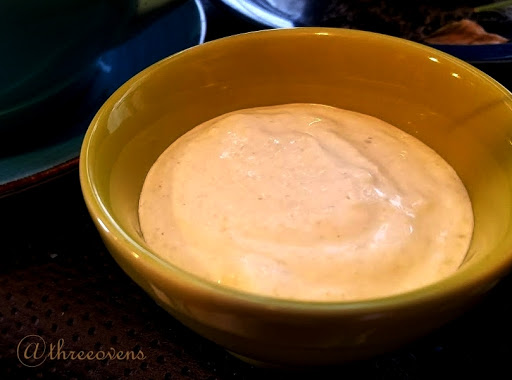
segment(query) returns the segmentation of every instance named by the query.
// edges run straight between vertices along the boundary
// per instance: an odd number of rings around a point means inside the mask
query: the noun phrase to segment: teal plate
[[[52,130],[59,132],[49,136],[33,138],[25,136],[22,142],[14,145],[13,149],[8,151],[4,150],[0,158],[0,198],[42,183],[76,169],[83,137],[91,120],[104,101],[120,86],[131,77],[148,66],[172,54],[204,42],[206,31],[206,18],[200,0],[192,0],[186,2],[125,43],[105,53],[99,57],[88,80],[78,85],[70,99],[62,105],[63,111],[59,113],[59,120],[50,119],[42,122],[45,129],[52,123]]]

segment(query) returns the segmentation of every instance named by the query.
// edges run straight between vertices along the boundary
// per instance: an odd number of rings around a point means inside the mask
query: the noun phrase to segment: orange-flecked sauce
[[[473,231],[473,216],[470,200],[463,184],[452,167],[430,148],[412,136],[381,120],[359,113],[317,104],[288,104],[235,111],[203,123],[176,140],[157,160],[148,173],[140,196],[139,209],[140,225],[145,241],[156,254],[173,264],[210,281],[255,294],[288,299],[315,301],[343,301],[376,298],[404,292],[439,280],[457,270],[466,255]]]

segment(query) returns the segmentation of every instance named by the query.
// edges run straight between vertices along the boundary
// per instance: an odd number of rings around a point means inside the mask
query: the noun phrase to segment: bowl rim
[[[316,301],[287,299],[260,295],[217,284],[187,271],[164,260],[134,240],[117,222],[113,215],[109,213],[98,192],[89,160],[96,131],[101,128],[102,121],[107,120],[111,110],[128,94],[134,91],[139,83],[162,67],[185,55],[192,54],[197,51],[216,47],[226,43],[231,43],[275,35],[294,38],[300,35],[337,36],[342,38],[346,36],[380,39],[396,44],[402,44],[428,53],[430,57],[448,60],[465,70],[484,79],[486,83],[501,91],[512,102],[512,93],[495,80],[470,64],[434,48],[400,38],[377,33],[357,30],[323,27],[297,27],[254,31],[225,37],[189,48],[163,59],[145,69],[127,81],[116,91],[109,98],[96,113],[85,135],[80,153],[79,170],[80,183],[86,205],[97,228],[101,231],[103,239],[107,238],[118,246],[123,255],[135,257],[142,260],[154,270],[172,273],[190,286],[205,291],[208,297],[220,299],[229,302],[258,308],[262,307],[276,311],[313,314],[366,313],[379,313],[436,301],[440,299],[452,299],[462,294],[467,293],[478,295],[492,288],[512,267],[512,250],[497,258],[495,254],[483,270],[475,270],[474,265],[454,273],[445,278],[428,285],[405,292],[383,297],[359,300],[339,301]]]

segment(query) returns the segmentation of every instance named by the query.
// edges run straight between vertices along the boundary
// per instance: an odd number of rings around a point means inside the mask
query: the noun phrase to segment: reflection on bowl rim
[[[133,91],[134,85],[158,69],[161,65],[165,65],[192,50],[215,44],[257,37],[266,34],[284,35],[291,34],[296,36],[301,34],[325,36],[338,34],[347,35],[359,35],[386,40],[395,43],[408,45],[412,48],[422,50],[432,57],[450,61],[465,70],[480,77],[512,100],[512,93],[492,78],[466,62],[430,47],[400,38],[370,32],[346,29],[315,27],[302,27],[287,29],[276,29],[251,32],[227,37],[190,48],[157,62],[133,77],[118,89],[104,104],[92,121],[85,137],[81,152],[80,167],[81,182],[86,183],[88,188],[84,192],[84,197],[89,199],[89,205],[93,208],[96,215],[94,221],[103,231],[115,237],[121,237],[127,245],[123,249],[124,253],[132,247],[137,250],[129,253],[140,259],[149,260],[152,266],[177,274],[193,285],[225,297],[232,301],[242,302],[256,306],[273,307],[273,310],[314,313],[340,313],[363,312],[367,313],[389,311],[402,307],[409,307],[414,304],[423,304],[431,300],[448,297],[456,293],[465,292],[480,294],[492,287],[512,266],[512,252],[502,259],[494,257],[482,268],[476,269],[477,265],[472,265],[467,268],[463,268],[445,278],[428,285],[405,292],[383,297],[349,301],[309,301],[288,299],[259,295],[218,284],[191,273],[163,259],[145,247],[136,242],[116,221],[108,211],[101,198],[94,183],[88,161],[91,137],[97,128],[100,128],[99,120],[104,119],[125,94]],[[466,276],[472,280],[467,282]],[[480,287],[486,283],[485,289]]]

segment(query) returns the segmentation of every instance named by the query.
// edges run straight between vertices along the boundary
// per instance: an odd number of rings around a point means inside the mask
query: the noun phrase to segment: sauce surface
[[[143,186],[139,203],[139,218],[144,239],[155,253],[173,264],[208,280],[244,291],[269,296],[299,300],[336,301],[369,299],[403,292],[431,283],[456,271],[466,255],[473,231],[473,214],[468,194],[457,174],[437,153],[414,137],[381,120],[359,113],[316,104],[288,104],[240,110],[220,116],[196,127],[175,141],[158,159],[150,170]]]

